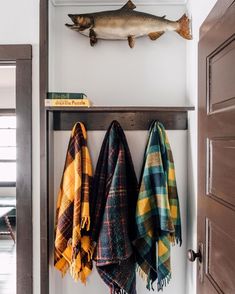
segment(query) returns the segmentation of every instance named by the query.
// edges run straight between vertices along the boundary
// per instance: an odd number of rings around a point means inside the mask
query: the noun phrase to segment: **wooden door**
[[[198,155],[199,180],[198,187],[198,242],[202,256],[201,262],[198,258],[197,289],[197,294],[213,294],[217,293],[234,294],[235,290],[235,1],[218,1],[223,6],[217,4],[203,25],[201,30],[202,35],[199,44],[199,98],[198,137],[199,144]],[[219,7],[223,7],[223,11]]]

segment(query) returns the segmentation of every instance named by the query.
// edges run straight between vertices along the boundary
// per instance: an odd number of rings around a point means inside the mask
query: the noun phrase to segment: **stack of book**
[[[47,97],[47,99],[45,99],[45,106],[48,107],[90,107],[91,105],[90,101],[89,100],[85,94],[81,93],[74,93],[54,92],[48,92]]]

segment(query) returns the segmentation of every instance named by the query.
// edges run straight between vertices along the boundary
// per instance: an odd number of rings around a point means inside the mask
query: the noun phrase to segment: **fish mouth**
[[[79,25],[71,24],[66,23],[65,26],[71,29],[76,31],[80,31],[81,29],[81,27]]]
[[[68,14],[68,16],[73,22],[74,23],[78,22],[76,21],[77,19],[77,15],[72,14]]]

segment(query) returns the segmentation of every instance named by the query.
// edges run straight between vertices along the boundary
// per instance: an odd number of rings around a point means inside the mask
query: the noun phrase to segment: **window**
[[[3,187],[12,186],[12,187],[16,185],[16,116],[14,115],[0,115],[0,186]]]

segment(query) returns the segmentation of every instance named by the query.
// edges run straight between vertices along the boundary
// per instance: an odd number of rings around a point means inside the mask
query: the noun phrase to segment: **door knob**
[[[191,249],[189,249],[188,252],[188,260],[192,262],[193,262],[197,259],[195,258],[198,258],[200,263],[202,260],[202,254],[201,254],[200,250],[196,253]]]
[[[198,269],[198,274],[199,280],[202,284],[203,283],[204,277],[204,272],[203,257],[204,247],[202,242],[199,242],[198,247],[198,251],[196,254],[192,249],[188,250],[188,260],[192,262],[194,262],[198,257],[198,261],[199,261],[197,265]]]

